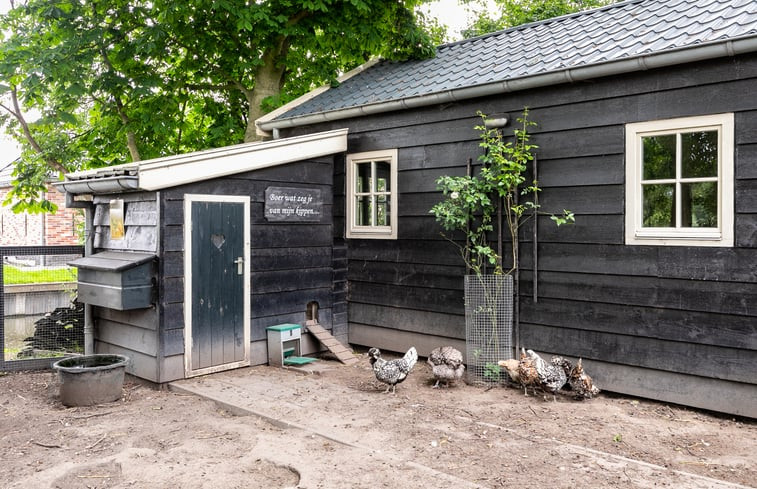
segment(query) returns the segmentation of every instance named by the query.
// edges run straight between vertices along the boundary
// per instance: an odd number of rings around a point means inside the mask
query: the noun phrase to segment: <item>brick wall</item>
[[[56,214],[44,214],[14,213],[9,206],[0,206],[0,246],[78,245],[80,241],[75,231],[78,224],[83,222],[83,215],[80,209],[65,209],[65,196],[50,186],[45,198],[59,206]],[[10,188],[0,188],[0,202],[4,201]]]

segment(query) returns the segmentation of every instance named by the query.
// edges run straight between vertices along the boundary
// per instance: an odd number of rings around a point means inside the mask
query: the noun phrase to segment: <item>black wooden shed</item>
[[[343,277],[344,251],[333,246],[332,194],[335,156],[346,151],[346,130],[336,130],[283,140],[247,144],[71,174],[57,186],[66,192],[69,204],[87,207],[92,218],[87,234],[87,256],[73,263],[79,267],[80,299],[90,305],[93,330],[92,352],[125,354],[131,358],[129,373],[159,383],[241,366],[267,363],[266,328],[281,323],[302,323],[313,316],[337,337],[346,339],[346,308]],[[304,337],[302,349],[304,354],[319,349],[318,344]]]
[[[575,211],[577,224],[557,229],[546,218],[522,233],[519,331],[521,345],[539,351],[581,358],[603,389],[733,413],[757,417],[757,136],[757,3],[752,0],[634,0],[441,46],[433,59],[370,63],[344,76],[339,85],[314,92],[257,121],[260,132],[287,138],[342,126],[349,129],[347,155],[336,167],[334,206],[336,238],[346,242],[350,342],[401,351],[415,343],[421,354],[442,343],[464,339],[461,263],[455,249],[443,239],[429,210],[441,197],[434,182],[441,174],[465,175],[467,160],[479,158],[476,111],[513,121],[527,106],[535,123],[532,140],[537,146],[540,203],[547,209]],[[364,215],[364,204],[374,198],[387,200],[392,219]],[[393,182],[386,192],[361,186],[365,176],[383,173]]]
[[[279,323],[303,323],[308,303],[319,302],[320,322],[349,343],[401,351],[414,344],[422,356],[441,344],[464,343],[463,266],[455,249],[443,239],[429,209],[442,197],[434,182],[441,175],[465,175],[468,160],[478,159],[477,111],[512,122],[527,106],[538,125],[532,132],[537,151],[541,203],[545,209],[570,209],[576,213],[577,224],[557,229],[545,218],[522,232],[519,302],[519,344],[541,352],[579,358],[602,389],[757,418],[757,49],[757,3],[752,0],[633,0],[438,47],[435,58],[402,62],[373,61],[343,76],[337,86],[318,89],[257,121],[259,131],[274,140],[71,175],[60,185],[74,202],[91,198],[95,211],[92,250],[156,254],[156,301],[151,307],[124,311],[94,307],[96,350],[132,355],[135,374],[158,383],[241,364],[266,362],[264,328]],[[227,231],[214,229],[216,210],[227,205],[249,211],[249,218],[232,218],[245,225],[242,256],[249,309],[242,309],[243,326],[229,331],[230,344],[243,346],[229,361],[214,350],[215,332],[196,328],[201,311],[193,308],[227,276],[207,277],[194,259],[193,222],[207,222],[206,241],[227,244]],[[266,212],[266,188],[294,189],[323,198],[318,220],[275,220],[284,210]],[[118,209],[123,200],[125,235],[111,240],[108,209]],[[197,349],[210,351],[209,364]],[[213,248],[201,252],[209,261]]]

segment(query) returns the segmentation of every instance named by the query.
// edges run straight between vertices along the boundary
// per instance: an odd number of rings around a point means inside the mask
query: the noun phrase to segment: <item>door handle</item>
[[[239,275],[243,275],[244,271],[244,261],[243,257],[238,257],[234,262],[237,266],[237,274]]]

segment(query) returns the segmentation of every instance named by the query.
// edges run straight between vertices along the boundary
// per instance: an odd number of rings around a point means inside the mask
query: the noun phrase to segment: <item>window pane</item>
[[[355,188],[357,193],[366,193],[370,191],[371,163],[367,162],[368,163],[360,163],[356,165],[356,173],[355,171],[356,179],[356,184]]]
[[[670,179],[675,178],[676,146],[676,134],[647,137],[642,137],[643,147],[643,180],[649,180]]]
[[[662,185],[642,185],[643,199],[643,227],[675,227],[675,187],[672,183]]]
[[[387,192],[391,189],[390,174],[391,167],[390,162],[386,161],[375,161],[376,175],[376,187],[373,191],[380,192]]]
[[[714,177],[717,176],[718,140],[718,135],[717,131],[703,131],[701,132],[685,133],[681,134],[681,152],[682,178]]]
[[[371,196],[356,196],[355,219],[355,225],[360,226],[368,226],[372,225],[371,220],[372,209],[371,206]]]
[[[703,183],[681,184],[682,227],[717,227],[717,182],[701,182]]]
[[[376,225],[381,226],[390,226],[390,201],[387,195],[381,195],[376,198],[377,203],[376,208]]]

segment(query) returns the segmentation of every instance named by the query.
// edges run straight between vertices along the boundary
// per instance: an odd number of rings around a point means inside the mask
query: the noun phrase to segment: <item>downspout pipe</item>
[[[76,200],[73,194],[66,192],[65,197],[65,204],[66,208],[80,208],[85,210],[84,256],[90,256],[93,252],[93,237],[94,203],[91,201]],[[84,303],[84,351],[85,355],[89,355],[94,354],[94,324],[91,304]]]

